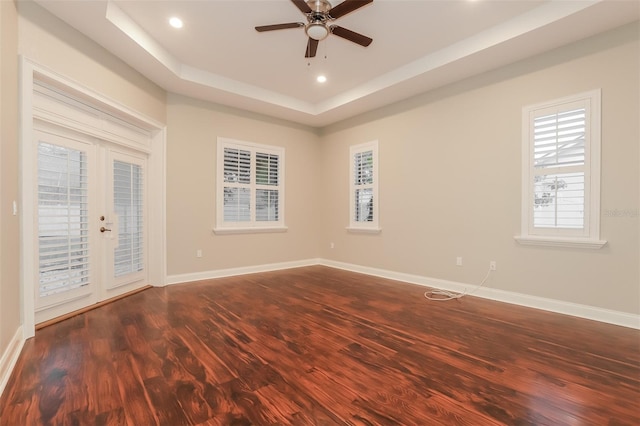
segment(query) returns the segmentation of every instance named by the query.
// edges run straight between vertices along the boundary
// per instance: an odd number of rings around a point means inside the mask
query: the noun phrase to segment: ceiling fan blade
[[[339,26],[333,25],[335,26],[331,26],[331,32],[335,35],[358,44],[365,47],[370,45],[373,40],[371,38]]]
[[[360,8],[372,2],[374,0],[346,0],[331,9],[330,9],[328,13],[331,17],[335,19],[339,18]]]
[[[311,38],[309,38],[308,41],[307,47],[305,53],[305,58],[315,57],[316,55],[317,50],[319,41]]]
[[[307,14],[312,12],[312,10],[304,0],[291,0],[294,4],[302,13]]]
[[[298,23],[287,23],[270,25],[260,26],[256,26],[255,29],[259,32],[263,32],[268,31],[285,29],[294,28],[298,28],[304,26],[304,24],[300,22],[296,22]]]

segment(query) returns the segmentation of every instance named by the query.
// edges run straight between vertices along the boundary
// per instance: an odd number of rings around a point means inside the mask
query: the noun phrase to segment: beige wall
[[[13,215],[13,201],[18,199],[18,116],[17,112],[18,102],[18,67],[17,56],[18,34],[18,20],[16,7],[13,1],[0,1],[0,148],[0,232],[1,238],[0,249],[0,355],[3,354],[20,325],[20,309],[19,264],[18,249],[20,245],[18,216]]]
[[[638,28],[637,24],[454,85],[325,129],[322,141],[322,162],[323,200],[323,226],[320,257],[354,264],[472,284],[481,282],[490,260],[496,260],[498,268],[487,284],[493,288],[636,314],[640,313],[640,295],[638,223],[639,191],[639,53]],[[522,247],[512,238],[520,232],[521,198],[521,111],[523,106],[598,88],[602,88],[602,146],[601,237],[609,242],[602,250]],[[379,139],[381,235],[350,234],[345,231],[348,221],[348,145]],[[463,256],[463,267],[455,267],[456,256]],[[621,216],[606,213],[617,210],[629,212]],[[335,249],[329,249],[329,242],[335,242]]]
[[[19,53],[29,59],[85,86],[136,111],[160,122],[165,122],[166,116],[165,102],[166,92],[118,59],[103,48],[33,2],[19,2]]]
[[[322,218],[319,213],[320,200],[317,196],[320,161],[319,138],[314,132],[305,127],[221,107],[176,95],[169,95],[167,110],[168,140],[167,155],[167,221],[168,274],[172,275],[269,264],[316,258],[318,253],[319,222]],[[216,143],[219,136],[238,140],[285,147],[285,223],[288,228],[287,232],[279,233],[219,235],[212,232],[215,221],[216,167]],[[203,250],[203,258],[196,258],[197,249]]]

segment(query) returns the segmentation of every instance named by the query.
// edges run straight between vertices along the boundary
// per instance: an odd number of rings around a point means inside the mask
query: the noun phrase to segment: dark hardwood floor
[[[640,425],[640,331],[471,297],[447,302],[432,302],[422,298],[425,288],[318,266],[150,289],[40,330],[27,343],[0,401],[0,425],[179,425],[200,424],[225,425]]]

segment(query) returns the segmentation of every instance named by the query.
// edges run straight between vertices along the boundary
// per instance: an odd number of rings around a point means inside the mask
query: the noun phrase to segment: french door
[[[35,291],[35,322],[39,323],[136,289],[148,284],[147,251],[147,237],[146,154],[74,132],[45,127],[34,131],[37,177],[35,181],[35,252],[37,269],[34,273]]]

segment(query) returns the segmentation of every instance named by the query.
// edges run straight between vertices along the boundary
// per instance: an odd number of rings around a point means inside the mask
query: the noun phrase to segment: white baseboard
[[[324,259],[307,259],[305,260],[227,269],[184,274],[172,275],[167,277],[167,284],[174,284],[255,273],[279,270],[316,265],[321,265],[384,278],[420,285],[431,288],[436,288],[460,293],[472,288],[473,284],[469,284],[403,273]],[[564,314],[636,329],[640,329],[640,315],[617,311],[569,302],[496,289],[488,287],[482,287],[472,294],[477,297]]]
[[[17,361],[25,342],[22,326],[20,326],[16,331],[9,343],[0,360],[0,395],[2,394],[6,386]]]
[[[473,296],[554,312],[636,329],[640,329],[640,315],[617,311],[552,299],[545,298],[501,290],[488,287],[482,287],[472,294]],[[320,264],[327,266],[365,274],[424,286],[432,288],[436,288],[460,293],[471,289],[473,285],[403,273],[328,260],[321,259]]]
[[[167,285],[218,278],[271,271],[288,269],[300,267],[311,266],[321,264],[320,259],[307,259],[305,260],[277,263],[235,268],[207,271],[192,273],[172,275],[167,276]]]

